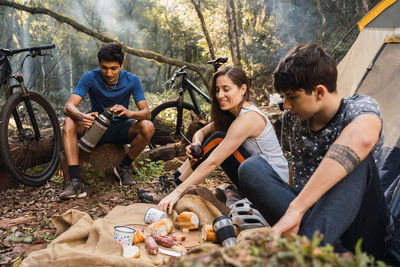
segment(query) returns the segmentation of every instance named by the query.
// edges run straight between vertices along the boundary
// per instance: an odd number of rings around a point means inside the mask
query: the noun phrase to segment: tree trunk
[[[202,29],[208,45],[211,58],[214,59],[215,59],[215,54],[212,42],[207,29],[204,17],[201,11],[200,4],[200,0],[198,2],[195,0],[190,0],[194,6],[201,23]]]
[[[369,7],[368,2],[367,0],[362,0],[363,8],[364,8],[364,12],[368,12],[369,11]]]
[[[322,25],[321,26],[321,36],[324,37],[325,31],[326,22],[326,18],[321,5],[321,0],[316,0],[318,12],[321,18]]]
[[[238,34],[236,22],[235,17],[235,8],[233,0],[226,0],[226,9],[228,24],[228,34],[230,42],[231,48],[231,54],[234,65],[239,66],[241,65],[240,60],[240,52],[239,47]]]
[[[243,17],[242,10],[242,3],[243,2],[239,1],[237,3],[237,17],[236,15],[237,21],[237,25],[238,35],[240,40],[240,44],[239,47],[242,47],[244,59],[244,64],[249,65],[248,52],[245,37],[243,33],[243,25],[241,21],[242,15]]]
[[[21,10],[28,12],[32,14],[43,14],[52,17],[61,23],[65,23],[71,26],[75,29],[86,34],[91,36],[103,42],[117,42],[118,40],[109,36],[100,33],[92,30],[77,22],[69,18],[51,10],[44,8],[31,7],[8,1],[0,0],[0,6],[5,6],[12,7],[16,9]],[[185,65],[190,69],[194,71],[204,80],[203,75],[207,70],[207,68],[186,62],[181,61],[167,57],[152,51],[131,48],[122,43],[123,50],[126,52],[135,56],[141,57],[176,66],[181,67]]]

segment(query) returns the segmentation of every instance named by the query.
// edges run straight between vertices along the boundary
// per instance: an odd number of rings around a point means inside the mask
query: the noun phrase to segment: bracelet
[[[82,116],[80,121],[83,121],[84,119],[84,114],[82,112],[81,115]]]

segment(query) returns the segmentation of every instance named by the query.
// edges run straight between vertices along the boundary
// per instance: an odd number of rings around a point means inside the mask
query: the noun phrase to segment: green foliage
[[[271,88],[271,73],[278,61],[292,47],[302,43],[315,42],[330,51],[347,32],[379,0],[351,1],[342,0],[332,1],[255,0],[249,1],[236,1],[236,23],[238,28],[239,44],[243,67],[251,78],[253,89],[258,97]],[[85,1],[75,0],[68,1],[52,0],[15,1],[33,7],[44,7],[62,14],[91,29],[109,35],[133,48],[152,51],[179,60],[201,65],[211,58],[207,42],[196,11],[189,0],[166,1],[162,0],[103,1],[89,0]],[[55,57],[27,59],[24,74],[28,87],[44,94],[62,115],[62,107],[84,73],[89,70],[98,67],[97,52],[101,42],[71,28],[46,15],[32,14],[11,8],[0,6],[0,23],[5,26],[0,29],[0,47],[18,48],[55,42],[57,48],[51,52]],[[167,64],[163,64],[126,54],[124,68],[140,77],[146,94],[159,92],[159,98],[148,97],[151,106],[155,106],[171,93],[164,94],[162,85],[171,75],[176,68]],[[225,1],[197,0],[217,56],[231,56]],[[358,33],[356,29],[338,49],[334,56],[340,59],[351,45]],[[22,63],[23,56],[16,56],[12,62],[15,69]],[[204,83],[194,75],[191,79],[198,85]],[[82,105],[86,111],[90,103],[86,99]]]
[[[64,183],[64,176],[63,171],[59,168],[53,175],[50,179],[51,182],[54,182],[60,184]]]
[[[134,168],[134,169],[136,173],[136,179],[143,182],[150,181],[164,174],[164,161],[160,160],[156,161],[151,161],[150,159],[146,159],[137,163],[141,166]]]
[[[261,242],[256,242],[257,245],[248,245],[246,250],[238,247],[234,247],[227,249],[222,248],[218,250],[202,249],[203,254],[185,256],[172,262],[169,266],[225,266],[235,261],[235,266],[298,266],[306,267],[309,266],[342,266],[346,267],[377,266],[387,266],[382,262],[376,262],[373,257],[361,251],[361,239],[357,244],[355,250],[355,256],[347,255],[343,255],[336,253],[331,245],[321,246],[322,235],[316,233],[310,242],[305,236],[292,235],[286,238],[283,238],[270,235],[255,237],[255,239],[261,238]]]

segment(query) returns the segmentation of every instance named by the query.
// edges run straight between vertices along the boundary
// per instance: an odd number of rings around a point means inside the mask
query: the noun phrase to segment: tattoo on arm
[[[330,158],[336,161],[343,166],[347,173],[348,174],[352,172],[358,165],[360,163],[360,159],[356,152],[349,147],[345,145],[335,144],[333,144],[329,149],[326,154],[326,157]]]

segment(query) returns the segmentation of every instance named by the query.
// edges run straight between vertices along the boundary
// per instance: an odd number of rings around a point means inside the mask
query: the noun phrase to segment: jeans
[[[378,174],[372,155],[361,162],[354,171],[339,182],[321,197],[303,216],[298,234],[311,238],[317,230],[325,236],[321,245],[330,244],[338,248],[344,248],[353,252],[359,238],[363,238],[362,250],[372,254],[381,260],[386,250],[385,236],[387,227],[389,223],[389,216]],[[239,172],[239,182],[243,193],[258,209],[270,225],[274,225],[285,213],[291,201],[295,199],[302,188],[292,187],[282,181],[279,176],[265,160],[259,156],[252,156],[240,165]]]

